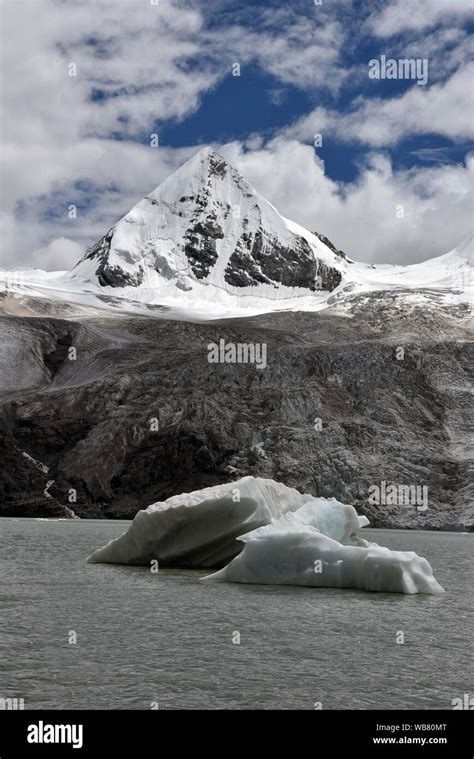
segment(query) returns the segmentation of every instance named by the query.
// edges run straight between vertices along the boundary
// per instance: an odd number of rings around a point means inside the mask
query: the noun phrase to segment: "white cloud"
[[[407,135],[435,133],[453,139],[465,139],[474,136],[474,123],[472,116],[474,106],[473,97],[474,64],[470,63],[454,73],[448,81],[428,87],[420,87],[415,84],[399,97],[385,99],[360,97],[355,100],[351,110],[341,113],[318,107],[311,113],[297,121],[294,125],[284,130],[285,135],[302,140],[311,140],[316,132],[326,132],[348,142],[354,141],[376,147],[394,145]]]
[[[446,253],[457,245],[470,232],[472,211],[472,184],[474,172],[474,156],[464,165],[437,166],[393,173],[390,160],[381,153],[373,153],[357,181],[347,184],[336,183],[325,175],[323,162],[316,156],[313,148],[291,140],[277,138],[258,151],[246,152],[243,144],[236,142],[225,146],[222,151],[259,191],[273,203],[280,212],[311,230],[321,232],[352,257],[366,262],[411,263]],[[399,206],[403,206],[404,218],[400,218]]]
[[[22,0],[3,0],[1,7],[2,76],[1,165],[2,245],[0,266],[31,264],[33,251],[41,251],[45,258],[50,239],[65,237],[89,243],[96,234],[102,234],[101,226],[126,211],[139,194],[150,190],[187,157],[186,151],[154,150],[146,144],[110,138],[118,129],[127,135],[139,132],[144,140],[154,131],[154,122],[183,116],[196,108],[201,95],[216,83],[216,67],[205,70],[198,63],[186,74],[187,60],[202,55],[204,43],[201,39],[202,18],[199,12],[169,0],[160,0],[158,6],[126,0],[86,0],[65,3],[54,0]],[[96,206],[79,216],[73,232],[66,216],[67,205],[87,201],[79,183],[87,183]],[[114,96],[104,100],[91,100],[94,88]],[[77,66],[77,77],[67,75],[70,62]]]
[[[133,140],[146,140],[155,125],[189,116],[199,105],[201,97],[231,72],[232,62],[241,62],[243,79],[258,66],[276,79],[275,94],[292,85],[311,93],[327,90],[334,96],[355,71],[345,66],[345,53],[353,43],[352,3],[325,4],[300,13],[304,4],[263,9],[259,6],[224,14],[222,23],[207,24],[207,13],[215,23],[220,3],[200,7],[180,0],[160,0],[158,6],[132,0],[78,0],[74,2],[42,0],[40,13],[37,0],[2,0],[2,102],[2,198],[0,266],[34,265],[43,268],[68,268],[90,243],[98,239],[121,215],[189,157],[199,146],[172,149],[161,144],[158,150]],[[332,131],[337,137],[378,148],[394,144],[406,134],[434,131],[453,138],[462,138],[471,133],[467,94],[472,73],[465,65],[445,83],[423,88],[415,86],[399,98],[385,100],[358,98],[348,113],[319,108],[280,137],[265,145],[263,135],[255,134],[247,141],[247,153],[238,142],[224,148],[258,189],[289,216],[336,239],[337,244],[362,260],[419,260],[445,251],[464,235],[468,167],[440,165],[414,173],[394,174],[387,159],[377,153],[363,169],[357,182],[345,187],[325,177],[323,164],[314,157],[312,148],[297,141],[312,139],[315,132]],[[466,34],[455,50],[456,31],[446,29],[427,38],[424,49],[450,51],[446,71],[464,63]],[[408,211],[404,222],[393,223],[393,208],[402,196]],[[380,13],[376,33],[394,27],[396,17]],[[78,204],[78,219],[69,220],[66,209],[70,203]],[[68,63],[77,64],[77,77],[68,77]],[[105,92],[106,99],[91,99],[92,90]],[[250,27],[245,16],[253,13]],[[401,0],[388,7],[401,7]],[[122,139],[112,139],[118,130]]]
[[[415,31],[390,40],[388,44],[385,40],[380,47],[380,54],[385,53],[387,57],[411,59],[424,58],[428,60],[429,68],[429,85],[448,80],[457,69],[461,70],[472,58],[473,49],[471,36],[467,30],[458,26],[440,26],[430,31],[426,30],[419,32]]]
[[[134,204],[177,168],[195,152],[195,147],[178,149],[156,148],[115,140],[91,139],[78,141],[73,148],[59,147],[55,150],[42,146],[32,146],[25,152],[20,145],[10,147],[4,159],[5,196],[0,223],[2,250],[0,254],[0,267],[32,265],[32,251],[46,250],[49,240],[59,237],[73,239],[82,245],[82,250],[99,238]],[[72,203],[77,207],[77,218],[69,218],[68,209]],[[44,268],[43,264],[37,256],[33,265]],[[50,208],[54,208],[54,217],[50,215]]]
[[[241,27],[227,29],[222,39],[226,49],[234,52],[237,60],[244,60],[247,64],[255,62],[283,83],[314,91],[315,86],[336,92],[348,74],[340,60],[345,38],[347,33],[339,22],[330,20],[322,23],[304,16],[295,19],[290,16],[283,29],[274,29],[275,20],[272,16],[272,26],[265,25],[257,32],[243,31]]]
[[[474,13],[471,0],[396,0],[390,3],[384,3],[383,10],[371,17],[370,24],[373,32],[380,37],[389,37],[410,30],[421,30],[432,26],[447,19],[465,19]]]
[[[201,96],[231,71],[232,61],[241,61],[243,78],[256,64],[280,77],[283,83],[336,86],[337,74],[329,81],[329,71],[337,69],[337,44],[342,38],[342,28],[326,15],[313,21],[286,8],[261,14],[257,30],[226,20],[226,30],[206,28],[202,11],[178,0],[162,0],[155,6],[145,0],[82,0],[75,2],[42,0],[40,13],[37,0],[3,0],[1,8],[2,64],[2,108],[2,230],[1,266],[27,265],[60,257],[60,247],[49,248],[50,241],[66,237],[86,246],[189,156],[194,148],[173,150],[162,145],[156,150],[134,141],[138,135],[146,142],[157,124],[189,115],[199,104]],[[70,202],[78,205],[78,219],[69,222],[66,212]],[[77,77],[67,75],[72,62],[77,68]],[[101,91],[107,97],[92,99],[92,93]],[[110,139],[118,131],[123,139]]]
[[[78,242],[63,237],[52,239],[45,247],[33,251],[31,258],[33,267],[51,271],[72,269],[81,257],[83,253],[82,247]]]
[[[150,132],[155,119],[178,118],[195,109],[201,94],[216,82],[215,70],[202,71],[197,64],[191,77],[183,71],[187,61],[201,54],[203,45],[199,42],[202,19],[197,11],[186,9],[168,0],[160,0],[158,7],[146,2],[103,0],[63,3],[50,0],[24,0],[20,3],[10,0],[4,0],[2,6],[2,65],[7,74],[2,80],[2,98],[10,116],[3,124],[3,138],[32,142],[48,142],[51,138],[69,145],[75,138],[108,133],[113,130]],[[94,91],[103,91],[110,97],[105,100],[91,100]],[[70,76],[70,64],[76,65],[76,76]]]

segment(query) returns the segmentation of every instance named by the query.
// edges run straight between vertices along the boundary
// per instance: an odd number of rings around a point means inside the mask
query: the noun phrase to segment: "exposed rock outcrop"
[[[26,503],[41,503],[47,480],[55,480],[51,493],[59,505],[72,508],[79,516],[131,517],[141,508],[169,496],[249,475],[269,477],[316,496],[335,497],[365,513],[375,526],[471,529],[473,524],[472,449],[472,345],[463,308],[416,308],[403,292],[354,298],[350,310],[330,308],[320,314],[286,313],[200,324],[158,319],[115,317],[76,321],[56,318],[0,317],[0,331],[8,352],[3,355],[0,416],[4,438],[0,482],[0,514],[23,513],[15,498],[22,493]],[[268,364],[264,370],[253,364],[208,363],[208,345],[223,339],[231,343],[266,343]],[[428,508],[424,511],[413,505],[369,502],[370,487],[383,482],[428,487]],[[49,468],[47,476],[31,466],[22,451]],[[77,492],[77,503],[68,500],[71,489]],[[69,348],[74,346],[76,359],[71,361]]]

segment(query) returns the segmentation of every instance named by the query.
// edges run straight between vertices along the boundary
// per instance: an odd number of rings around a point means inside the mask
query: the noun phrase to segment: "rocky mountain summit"
[[[36,300],[35,311],[40,307],[38,301],[44,299],[43,313],[51,313],[51,302],[57,304],[53,311],[103,311],[149,315],[168,309],[168,315],[193,321],[232,316],[247,316],[278,311],[320,311],[357,294],[400,291],[416,294],[418,304],[433,291],[439,294],[446,305],[461,303],[472,304],[474,295],[472,255],[472,238],[467,238],[451,251],[428,261],[408,266],[376,265],[356,262],[320,232],[311,232],[283,216],[214,150],[206,146],[139,202],[90,247],[71,272],[44,272],[40,270],[0,272],[0,288],[19,297]]]
[[[333,290],[342,279],[331,250],[317,238],[291,228],[274,208],[233,168],[217,153],[208,147],[199,152],[135,206],[86,253],[73,272],[75,276],[95,276],[100,285],[121,288],[125,286],[155,288],[171,283],[181,290],[190,290],[197,280],[220,287],[248,288],[264,283],[277,289],[282,286],[309,290]]]

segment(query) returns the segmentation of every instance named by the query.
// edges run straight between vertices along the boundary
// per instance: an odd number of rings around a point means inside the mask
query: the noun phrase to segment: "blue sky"
[[[289,124],[303,117],[317,106],[326,106],[344,113],[357,97],[375,97],[387,100],[398,97],[413,86],[413,81],[404,79],[382,80],[370,80],[367,76],[367,62],[380,56],[382,49],[387,56],[404,57],[404,35],[400,33],[391,37],[388,45],[381,43],[379,38],[362,33],[354,35],[349,45],[342,50],[342,64],[356,73],[335,92],[330,92],[326,86],[300,87],[297,81],[284,83],[257,63],[242,64],[239,78],[229,73],[211,90],[202,97],[199,109],[180,122],[155,123],[164,142],[173,147],[189,145],[194,139],[201,143],[214,142],[223,143],[236,139],[244,140],[256,133],[269,138]],[[427,161],[454,163],[462,162],[472,146],[472,140],[463,142],[433,133],[419,135],[414,132],[398,143],[387,148],[395,167],[407,168],[426,165]],[[364,146],[329,135],[317,152],[325,162],[327,175],[336,180],[351,181],[357,177],[361,159],[366,151]],[[292,3],[292,9],[312,21],[328,5],[330,13],[338,18],[340,14],[335,9],[344,9],[347,26],[354,24],[360,29],[369,21],[373,10],[386,4],[357,1],[353,3],[324,0],[318,8],[308,1]],[[255,19],[264,7],[270,11],[287,7],[287,3],[265,1],[254,4],[225,3],[230,14],[232,8],[241,7],[245,26],[251,32],[255,24]],[[442,55],[427,59],[432,81],[443,81],[446,76]],[[474,26],[467,15],[461,26],[465,34],[471,34]],[[458,40],[454,39],[446,42],[446,49],[451,52],[456,49]],[[218,13],[212,23],[219,29]],[[418,43],[420,57],[423,57],[423,45]],[[427,153],[429,149],[435,149],[439,154]]]
[[[3,169],[0,267],[31,265],[48,269],[71,267],[86,249],[148,192],[204,144],[212,144],[285,215],[326,234],[353,257],[374,262],[409,263],[447,252],[469,233],[472,204],[473,61],[471,40],[473,17],[469,0],[338,0],[242,3],[222,0],[203,2],[168,0],[44,0],[3,0],[1,8],[3,53]],[[385,58],[427,60],[428,80],[422,87],[414,78],[372,79],[368,76],[369,60]],[[77,218],[69,219],[67,211],[71,203],[77,207]],[[159,148],[150,147],[150,135],[159,134]],[[313,146],[316,133],[322,135],[322,146]]]

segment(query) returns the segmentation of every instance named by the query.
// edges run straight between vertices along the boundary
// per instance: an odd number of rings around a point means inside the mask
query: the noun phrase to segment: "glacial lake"
[[[157,575],[145,567],[86,564],[85,559],[95,549],[125,530],[129,522],[94,520],[48,521],[0,518],[0,698],[23,697],[25,709],[151,709],[314,709],[319,702],[323,709],[436,709],[451,708],[452,700],[472,691],[473,570],[474,536],[465,534],[384,530],[362,530],[370,539],[394,549],[414,550],[427,558],[447,593],[442,596],[412,596],[344,590],[200,583],[199,578],[209,572],[162,568]]]

